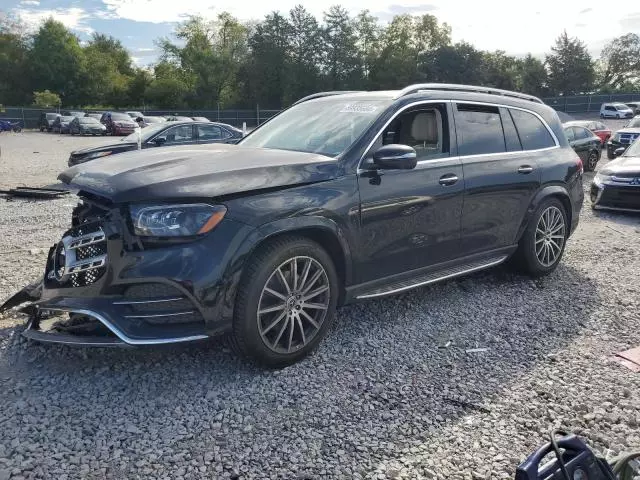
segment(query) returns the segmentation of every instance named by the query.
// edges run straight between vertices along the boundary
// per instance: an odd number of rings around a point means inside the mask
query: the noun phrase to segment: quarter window
[[[506,151],[505,139],[502,124],[498,107],[469,104],[456,104],[456,129],[458,144],[458,150],[460,155],[470,155],[500,153]]]
[[[556,145],[553,138],[545,126],[540,119],[531,113],[522,110],[510,109],[510,112],[518,132],[524,150],[533,150],[552,147]]]
[[[569,128],[565,128],[564,131],[568,141],[571,142],[575,140],[575,136],[573,127],[567,127]]]
[[[223,137],[222,133],[221,128],[215,125],[198,125],[198,136],[200,141],[206,141],[221,140]]]

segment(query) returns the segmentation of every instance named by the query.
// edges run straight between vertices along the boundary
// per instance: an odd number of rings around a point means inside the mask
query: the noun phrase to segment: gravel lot
[[[175,347],[100,350],[48,346],[27,342],[19,336],[22,320],[11,314],[0,317],[0,478],[283,478],[428,478],[473,479],[513,478],[514,467],[542,442],[548,429],[555,425],[585,435],[599,451],[614,453],[640,447],[640,376],[611,361],[611,353],[640,345],[640,216],[592,213],[586,200],[579,229],[569,242],[563,262],[554,274],[536,282],[500,268],[398,296],[341,308],[334,328],[317,353],[301,363],[281,371],[262,371],[234,356],[220,340]],[[42,273],[46,249],[66,229],[74,198],[51,201],[0,200],[0,299],[7,296]],[[69,150],[106,141],[101,139],[26,133],[0,136],[0,185],[48,185],[65,165]],[[465,348],[488,347],[485,353],[465,353]]]

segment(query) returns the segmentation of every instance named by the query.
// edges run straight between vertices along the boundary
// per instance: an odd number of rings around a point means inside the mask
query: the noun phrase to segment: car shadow
[[[187,451],[194,460],[215,449],[225,460],[225,472],[242,471],[257,461],[264,472],[283,472],[291,451],[310,459],[298,474],[311,478],[321,475],[322,467],[341,450],[340,464],[357,466],[363,476],[388,456],[383,443],[363,441],[372,436],[406,447],[417,439],[426,440],[447,423],[472,411],[483,412],[482,404],[553,353],[566,346],[589,325],[599,298],[597,286],[585,275],[570,265],[561,264],[551,276],[535,280],[512,273],[506,266],[391,297],[339,308],[336,322],[317,352],[302,362],[280,371],[263,370],[232,354],[225,341],[215,340],[185,345],[139,349],[86,349],[36,344],[18,339],[16,326],[0,330],[5,355],[0,364],[0,377],[9,409],[2,412],[4,431],[19,431],[20,415],[14,406],[19,399],[29,408],[36,404],[57,412],[30,441],[37,444],[35,463],[55,453],[56,443],[37,440],[51,436],[81,409],[80,421],[68,427],[81,432],[82,444],[75,456],[99,447],[108,439],[113,449],[128,447],[128,463],[124,466],[107,456],[98,463],[121,476],[130,476],[137,471],[136,462],[145,459],[142,436],[151,434],[159,463],[169,462],[166,452]],[[265,438],[280,438],[280,450],[269,455],[257,455]],[[208,476],[217,470],[215,461],[207,467]],[[241,453],[253,448],[256,459]],[[572,291],[571,302],[567,302],[566,291]]]

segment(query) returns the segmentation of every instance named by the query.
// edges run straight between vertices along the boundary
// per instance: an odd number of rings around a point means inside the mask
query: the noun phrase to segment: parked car
[[[70,132],[69,127],[70,122],[77,117],[71,116],[58,116],[54,121],[52,127],[52,131],[56,133],[60,133],[62,134]]]
[[[62,116],[82,117],[86,116],[85,115],[85,112],[79,111],[62,111]]]
[[[61,116],[60,114],[53,112],[43,112],[40,116],[38,123],[38,127],[42,133],[45,129],[49,132],[53,131],[53,126],[56,118]]]
[[[600,116],[602,118],[616,118],[620,119],[625,118],[631,118],[635,115],[632,109],[623,103],[605,103],[601,105]]]
[[[22,131],[22,125],[20,121],[13,122],[8,119],[0,119],[0,132],[11,132],[18,133]]]
[[[640,102],[629,102],[625,104],[630,108],[631,108],[634,113],[634,115],[636,115],[640,114]]]
[[[72,135],[77,134],[86,135],[84,134],[99,135],[106,135],[106,129],[105,125],[101,124],[99,120],[93,117],[87,117],[89,116],[80,118],[76,117],[70,122],[69,127],[70,132]]]
[[[130,116],[125,113],[113,112],[105,112],[102,116],[101,123],[105,125],[107,134],[114,135],[129,135],[137,128],[137,124],[132,120]]]
[[[612,132],[603,122],[597,121],[571,121],[569,122],[563,122],[563,126],[580,126],[586,128],[592,132],[600,138],[603,145],[606,143],[611,136]]]
[[[613,159],[615,151],[620,148],[626,148],[640,136],[640,117],[635,117],[622,129],[619,130],[614,133],[607,143],[607,159]]]
[[[104,112],[89,112],[91,113],[86,113],[85,116],[88,117],[94,118],[100,121]]]
[[[131,118],[135,120],[136,119],[139,117],[143,117],[145,115],[141,112],[137,111],[126,111],[128,112],[124,112]]]
[[[175,122],[176,121],[182,121],[180,122],[187,121],[193,121],[193,119],[191,117],[181,116],[170,115],[166,117],[167,121]]]
[[[563,255],[567,239],[576,228],[583,199],[582,163],[568,144],[556,112],[533,96],[489,88],[421,83],[393,92],[318,93],[300,100],[233,145],[188,146],[131,152],[69,168],[58,179],[79,192],[82,203],[73,210],[71,227],[50,250],[41,288],[21,291],[3,307],[29,299],[32,318],[23,334],[40,341],[135,345],[186,342],[229,332],[237,349],[269,366],[285,366],[308,355],[329,332],[337,306],[359,300],[378,298],[497,265],[511,259],[514,266],[536,277],[554,271]],[[38,320],[40,311],[69,312],[73,330],[58,321],[53,329]],[[108,333],[95,337],[98,324]]]
[[[566,136],[569,143],[581,159],[583,163],[585,171],[594,171],[601,156],[602,142],[598,136],[588,129],[582,126],[574,125],[575,121],[563,125]]]
[[[592,183],[590,193],[592,208],[597,210],[602,209],[640,212],[640,138],[625,150],[622,146],[613,153],[617,158],[601,168],[596,175]]]
[[[209,122],[210,120],[208,118],[204,117],[191,117],[193,121]]]
[[[143,128],[153,124],[162,123],[166,122],[167,121],[164,117],[158,116],[144,116],[136,118],[136,121],[141,128]]]
[[[153,124],[141,130],[140,135],[140,143],[142,149],[153,147],[200,144],[215,143],[236,143],[242,136],[242,132],[235,129],[229,129],[226,125],[209,122],[162,122]],[[138,149],[138,133],[135,132],[118,142],[84,149],[71,152],[68,162],[69,167],[75,165],[99,158]]]

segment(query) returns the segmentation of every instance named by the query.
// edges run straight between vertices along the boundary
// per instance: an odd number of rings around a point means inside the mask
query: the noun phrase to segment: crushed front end
[[[65,232],[61,240],[50,248],[42,281],[24,289],[6,302],[1,308],[7,309],[29,301],[21,310],[29,315],[25,336],[34,340],[59,343],[102,346],[162,344],[198,340],[228,329],[232,307],[225,297],[229,284],[225,279],[224,251],[214,247],[222,238],[235,237],[242,228],[240,224],[226,219],[206,236],[182,242],[160,241],[151,244],[133,233],[127,206],[113,205],[106,199],[81,192],[81,202],[73,211],[71,228]]]

